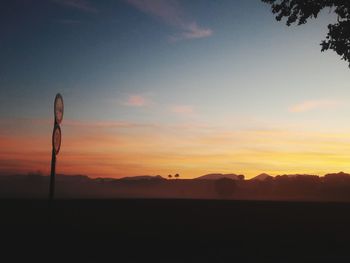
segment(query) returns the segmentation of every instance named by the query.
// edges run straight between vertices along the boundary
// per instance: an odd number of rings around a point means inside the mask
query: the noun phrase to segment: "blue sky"
[[[163,127],[205,127],[215,134],[240,131],[283,130],[302,132],[346,133],[350,131],[347,119],[350,112],[348,105],[350,76],[347,64],[332,52],[321,53],[319,44],[327,33],[327,24],[335,19],[326,10],[319,18],[299,27],[288,27],[276,21],[270,11],[269,6],[257,0],[239,1],[124,0],[118,1],[69,0],[3,1],[0,11],[0,120],[4,123],[3,136],[16,133],[20,137],[26,134],[45,134],[50,132],[51,126],[27,126],[21,122],[31,120],[52,120],[52,102],[56,92],[62,92],[65,102],[66,137],[86,130],[76,131],[79,122],[84,128],[109,123],[131,123],[136,126],[150,126],[163,131],[159,136],[171,137],[173,132]],[[140,136],[146,131],[122,130],[104,132]],[[173,138],[197,136],[196,132],[189,132]],[[155,173],[161,169],[147,167],[147,171]],[[184,139],[181,151],[189,146]],[[194,152],[188,159],[188,163],[196,157]],[[233,165],[223,170],[233,170],[237,168]],[[114,153],[119,150],[116,143]],[[17,152],[15,147],[10,152]],[[11,161],[16,162],[16,156]]]

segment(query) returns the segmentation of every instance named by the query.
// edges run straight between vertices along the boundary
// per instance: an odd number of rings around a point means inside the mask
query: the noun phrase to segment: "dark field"
[[[185,200],[155,200],[149,199],[139,200],[122,199],[118,200],[58,200],[54,204],[49,224],[48,202],[37,200],[1,200],[1,234],[4,245],[2,254],[7,253],[14,259],[24,256],[27,260],[32,259],[49,259],[87,261],[110,262],[247,262],[252,260],[256,262],[268,261],[281,262],[350,262],[350,204],[344,203],[265,202],[243,201]]]

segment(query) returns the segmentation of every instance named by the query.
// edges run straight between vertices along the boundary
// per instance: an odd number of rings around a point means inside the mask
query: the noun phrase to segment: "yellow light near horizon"
[[[244,174],[247,179],[264,172],[273,175],[291,173],[309,173],[322,175],[331,172],[347,171],[350,158],[350,134],[282,131],[218,131],[208,132],[196,131],[168,130],[164,129],[160,131],[156,127],[146,133],[143,129],[114,133],[107,129],[95,129],[89,130],[82,136],[77,128],[67,126],[65,130],[65,138],[59,162],[59,173],[78,174],[85,174],[95,177],[99,176],[116,177],[148,174],[165,176],[169,174],[179,173],[182,178],[191,178],[210,173],[229,173]],[[7,135],[0,138],[1,145],[0,156],[2,160],[8,160],[11,166],[2,164],[1,170],[10,169],[22,171],[29,170],[48,172],[50,139],[43,136],[34,136],[29,140],[23,135]]]

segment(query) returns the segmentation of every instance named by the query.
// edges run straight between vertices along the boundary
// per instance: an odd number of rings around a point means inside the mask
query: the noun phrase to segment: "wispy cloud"
[[[203,38],[211,36],[213,32],[211,29],[207,28],[201,28],[194,22],[190,24],[188,24],[188,30],[185,31],[181,33],[171,36],[168,38],[170,42],[175,42],[186,39],[194,39]]]
[[[148,103],[148,102],[143,96],[139,95],[131,95],[127,98],[126,102],[123,103],[124,105],[134,107],[143,107],[149,104]]]
[[[320,109],[333,109],[338,107],[343,104],[341,103],[343,102],[336,100],[308,100],[297,104],[290,107],[288,108],[289,112],[296,113],[305,112]]]
[[[104,129],[125,128],[125,129],[142,128],[150,128],[156,127],[156,125],[147,123],[137,123],[125,121],[89,121],[91,122],[72,120],[65,120],[65,126],[76,128],[81,128]]]
[[[139,10],[156,18],[180,31],[180,32],[176,34],[169,37],[169,41],[173,42],[176,41],[188,39],[195,39],[207,37],[211,36],[214,32],[209,28],[203,28],[197,24],[197,22],[192,19],[188,18],[183,11],[178,1],[174,0],[147,0],[125,0],[125,1]]]
[[[81,11],[95,13],[99,11],[94,7],[86,0],[51,0],[54,2],[61,5],[71,8],[77,9]]]

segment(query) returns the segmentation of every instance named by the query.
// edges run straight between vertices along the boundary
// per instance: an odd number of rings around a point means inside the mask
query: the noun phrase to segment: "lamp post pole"
[[[54,149],[52,149],[51,169],[50,178],[49,195],[49,196],[50,204],[54,198],[55,186],[55,177],[56,159],[56,155]]]
[[[52,137],[52,149],[51,170],[50,176],[49,195],[49,204],[51,208],[52,204],[52,203],[54,199],[55,189],[55,184],[56,162],[56,157],[58,154],[60,150],[61,144],[61,132],[60,125],[62,121],[63,117],[64,107],[62,95],[58,93],[55,98],[54,105],[54,127]]]

